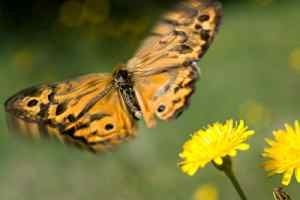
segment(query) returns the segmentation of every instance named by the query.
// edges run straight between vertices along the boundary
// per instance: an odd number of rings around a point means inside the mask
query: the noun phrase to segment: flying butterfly
[[[142,44],[133,57],[124,65],[115,69],[111,75],[102,73],[85,75],[74,79],[52,84],[46,84],[33,87],[21,91],[7,100],[5,104],[9,126],[31,137],[53,136],[66,143],[70,143],[95,153],[108,150],[120,143],[134,137],[136,133],[136,127],[135,122],[142,117],[149,128],[155,126],[157,118],[163,120],[169,120],[177,117],[187,106],[190,98],[195,89],[195,82],[198,77],[197,61],[202,57],[212,42],[220,24],[222,13],[221,4],[213,0],[185,0],[165,14],[153,29],[150,35]]]

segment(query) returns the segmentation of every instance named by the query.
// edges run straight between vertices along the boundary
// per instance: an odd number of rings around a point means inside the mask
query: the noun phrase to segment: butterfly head
[[[131,76],[129,72],[127,70],[123,69],[119,69],[115,71],[113,77],[114,75],[114,80],[116,87],[118,87],[132,85]]]

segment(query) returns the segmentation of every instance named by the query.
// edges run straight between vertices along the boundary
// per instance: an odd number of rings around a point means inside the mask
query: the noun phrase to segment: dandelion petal
[[[250,147],[250,145],[245,143],[243,143],[239,145],[238,144],[237,149],[242,150],[248,150]]]
[[[296,169],[295,172],[296,179],[299,184],[300,182],[300,167]]]
[[[289,170],[285,172],[282,179],[281,183],[286,186],[289,185],[289,184],[291,180],[291,178],[293,174],[293,170]]]
[[[216,157],[213,161],[218,165],[222,165],[223,161],[219,156],[217,159]]]

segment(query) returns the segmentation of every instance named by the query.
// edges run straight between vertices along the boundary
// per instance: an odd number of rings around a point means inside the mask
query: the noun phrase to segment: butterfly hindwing
[[[183,67],[179,68],[175,68],[167,71],[142,78],[137,81],[135,88],[138,100],[140,103],[141,110],[142,110],[144,119],[148,127],[152,127],[155,126],[155,116],[162,120],[169,120],[179,116],[183,111],[189,103],[189,100],[194,91],[195,87],[195,82],[198,77],[198,72],[196,64],[193,63],[188,66]]]
[[[10,122],[18,131],[28,135],[38,137],[42,134],[47,133],[47,135],[54,136],[64,142],[71,143],[95,152],[106,150],[128,138],[134,135],[134,122],[117,90],[111,86],[112,77],[108,74],[91,74],[76,79],[55,84],[43,85],[24,90],[9,99],[6,103],[6,110],[9,116]]]

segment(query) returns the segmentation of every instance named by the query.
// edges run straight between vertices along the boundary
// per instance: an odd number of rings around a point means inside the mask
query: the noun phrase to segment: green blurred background
[[[223,121],[229,118],[245,119],[250,128],[255,129],[257,133],[250,141],[251,151],[240,153],[234,161],[236,172],[250,199],[272,199],[272,188],[279,185],[280,177],[268,178],[261,167],[262,159],[260,155],[265,145],[264,138],[270,137],[273,129],[281,128],[284,122],[292,123],[295,119],[299,119],[300,91],[300,1],[260,0],[234,1],[223,1],[224,9],[224,17],[222,27],[211,48],[203,59],[199,62],[202,72],[202,78],[197,84],[197,90],[193,97],[189,109],[176,121],[161,123],[154,129],[146,129],[143,122],[139,123],[138,138],[121,146],[117,151],[101,155],[95,155],[62,145],[57,142],[24,140],[8,133],[5,122],[3,105],[1,106],[0,165],[0,200],[50,200],[55,199],[70,200],[93,199],[126,200],[175,200],[192,200],[198,188],[206,184],[213,184],[219,194],[219,199],[239,200],[237,195],[227,179],[210,165],[200,171],[193,178],[182,174],[177,166],[178,156],[182,145],[194,131],[214,121]],[[131,56],[144,36],[163,11],[176,1],[102,0],[33,0],[20,2],[14,1],[0,1],[0,67],[1,103],[20,89],[43,82],[57,81],[87,73],[110,71],[116,64],[123,63]],[[299,187],[294,180],[287,190],[294,199],[300,199]]]

